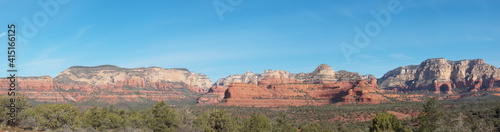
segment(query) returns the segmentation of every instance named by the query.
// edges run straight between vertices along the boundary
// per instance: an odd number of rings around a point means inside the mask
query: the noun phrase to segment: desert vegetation
[[[179,105],[169,105],[163,102],[158,102],[151,106],[125,109],[112,106],[97,106],[90,108],[78,108],[70,104],[45,104],[31,105],[27,98],[20,96],[17,100],[18,111],[16,126],[11,127],[6,125],[8,98],[1,96],[0,101],[3,108],[1,112],[0,121],[2,121],[1,129],[5,130],[28,131],[159,131],[229,132],[234,131],[264,132],[269,131],[290,131],[311,132],[326,131],[420,131],[424,132],[431,131],[500,131],[500,102],[494,95],[488,99],[470,101],[466,100],[442,101],[435,98],[430,98],[425,102],[412,102],[390,103],[374,105],[335,105],[288,107],[276,107],[272,108],[264,107],[209,106]]]

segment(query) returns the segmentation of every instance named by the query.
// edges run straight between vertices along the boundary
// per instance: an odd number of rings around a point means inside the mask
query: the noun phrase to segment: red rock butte
[[[231,75],[226,78],[218,80],[210,89],[208,93],[198,99],[199,104],[204,105],[211,104],[237,106],[271,107],[280,106],[324,105],[334,103],[345,104],[349,103],[366,104],[375,104],[389,101],[388,99],[377,93],[379,91],[375,77],[370,75],[362,76],[358,73],[354,73],[345,71],[339,72],[334,72],[332,68],[326,64],[322,64],[316,68],[312,73],[301,73],[295,74],[280,70],[267,70],[262,74],[256,74],[249,72],[242,74]]]

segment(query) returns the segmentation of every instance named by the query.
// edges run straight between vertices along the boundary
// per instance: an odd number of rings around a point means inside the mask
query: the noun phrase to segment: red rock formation
[[[372,85],[373,82],[364,80],[360,80],[351,88],[347,90],[347,95],[343,97],[342,96],[343,102],[342,104],[349,103],[368,104],[376,104],[386,102],[388,102],[388,99],[377,92],[379,91],[376,85]]]
[[[455,88],[467,89],[473,92],[480,90],[489,88],[500,87],[500,69],[494,66],[486,64],[482,59],[471,60],[451,61],[441,58],[429,59],[423,62],[419,65],[402,66],[388,72],[379,80],[379,87],[389,89],[396,89],[400,91],[406,91],[425,90],[432,91],[435,93],[443,93],[452,94]]]
[[[156,67],[128,69],[109,65],[93,67],[84,67],[78,66],[67,69],[54,78],[48,76],[36,77],[23,77],[17,78],[18,85],[17,93],[25,95],[34,100],[40,102],[62,103],[71,102],[96,102],[108,104],[128,102],[163,101],[193,101],[197,100],[199,104],[214,104],[238,106],[253,106],[260,107],[283,106],[318,105],[333,104],[375,104],[390,101],[385,97],[390,97],[404,101],[421,101],[424,95],[399,95],[379,89],[378,82],[382,88],[393,88],[394,92],[417,90],[428,90],[434,93],[443,93],[452,94],[458,88],[467,88],[472,91],[486,90],[491,91],[500,91],[500,70],[496,67],[486,64],[481,60],[448,61],[444,59],[430,59],[417,66],[404,66],[391,71],[386,74],[379,80],[370,75],[362,76],[358,73],[343,71],[336,72],[327,65],[323,64],[310,73],[292,73],[280,70],[267,70],[260,74],[249,72],[220,79],[209,88],[211,83],[206,75],[191,72],[186,69],[165,69]],[[10,81],[4,78],[0,80],[0,91],[6,91]],[[462,96],[448,95],[445,99],[451,99],[462,98]]]
[[[236,106],[250,106],[261,107],[286,106],[321,105],[336,103],[346,103],[344,102],[373,104],[387,101],[387,99],[375,92],[378,90],[375,77],[371,76],[362,76],[358,73],[353,73],[345,71],[340,71],[337,75],[328,65],[322,64],[311,73],[305,73],[295,74],[280,70],[267,70],[262,74],[255,74],[248,72],[246,74],[232,75],[224,79],[219,79],[209,91],[208,93],[198,99],[198,103],[203,105],[208,104],[216,104]],[[231,80],[237,80],[232,83]]]
[[[53,91],[53,79],[49,76],[44,76],[40,77],[28,77],[16,78],[16,82],[18,83],[18,88],[15,90],[21,90],[40,91]],[[8,88],[10,84],[10,83],[9,79],[3,78],[1,79],[0,87],[4,88]]]
[[[64,99],[61,95],[60,91],[55,90],[54,88],[54,84],[53,79],[49,76],[43,76],[39,77],[18,77],[16,78],[17,86],[16,91],[16,95],[23,95],[40,102],[62,102],[65,100]],[[1,87],[0,91],[6,91],[10,84],[10,80],[5,78],[1,78],[0,81],[0,87]]]
[[[268,107],[283,106],[321,105],[336,103],[343,104],[347,103],[376,104],[389,101],[384,97],[377,93],[377,88],[373,86],[367,81],[363,80],[355,83],[344,83],[346,82],[338,83],[298,83],[290,84],[292,83],[272,84],[267,87],[258,86],[244,83],[234,83],[229,86],[225,93],[224,100],[220,105],[243,106]],[[337,102],[338,98],[342,101]]]
[[[320,89],[338,87],[352,87],[352,81],[360,80],[363,79],[370,80],[371,83],[376,84],[376,79],[372,76],[362,76],[358,73],[353,73],[345,71],[334,72],[332,68],[326,64],[322,64],[310,73],[302,73],[296,74],[281,70],[267,70],[262,74],[256,74],[249,72],[242,74],[231,75],[226,78],[219,79],[209,91],[207,94],[198,99],[199,104],[214,104],[222,102],[226,91],[216,90],[214,88],[227,89],[231,83],[244,83],[252,85],[254,89],[258,87],[266,89],[270,89],[275,98],[294,98],[301,96],[309,96],[322,99],[327,101],[319,102],[327,104],[332,95],[327,94],[334,94],[331,92],[311,89]],[[304,100],[308,100],[304,98],[303,99],[302,103],[296,103],[296,105],[304,105]],[[286,102],[286,99],[282,99],[279,101],[273,100],[276,102]],[[295,91],[291,91],[292,89],[304,91],[302,93]],[[242,87],[243,84],[234,84]],[[236,88],[235,88],[231,91],[236,92]],[[343,80],[338,82],[335,80]],[[375,87],[377,85],[371,85]],[[314,104],[313,102],[308,104]],[[242,91],[246,90],[240,89]]]
[[[212,86],[208,91],[208,93],[198,98],[198,104],[203,105],[209,104],[213,104],[220,103],[223,99],[225,92],[228,88],[227,86]]]
[[[106,65],[105,66],[89,67],[72,67],[62,72],[54,79],[49,76],[35,77],[21,77],[17,78],[18,86],[17,93],[24,95],[39,102],[61,103],[76,102],[91,102],[109,104],[128,102],[143,102],[148,100],[161,101],[187,101],[194,102],[199,95],[206,92],[211,81],[205,75],[193,73],[185,69],[166,69],[154,67],[129,69]],[[0,83],[0,87],[8,87],[10,81],[4,78]]]
[[[226,90],[223,103],[220,105],[241,106],[270,107],[281,106],[290,106],[313,105],[321,105],[329,103],[328,96],[325,96],[326,92],[330,91],[329,88],[325,88],[320,84],[280,84],[272,85],[268,88],[244,83],[234,83],[229,86],[230,87]],[[307,90],[309,89],[315,89],[313,90]]]
[[[334,103],[338,103],[345,104],[345,102],[351,103],[374,104],[387,101],[387,99],[376,93],[377,88],[373,86],[367,81],[363,80],[355,83],[344,82],[334,83],[288,83],[272,84],[266,87],[242,83],[235,83],[231,84],[225,93],[225,98],[222,105],[243,106],[267,107],[282,106],[291,106],[314,105],[322,105]],[[335,101],[341,97],[341,102],[337,102]],[[345,92],[349,94],[344,95]]]

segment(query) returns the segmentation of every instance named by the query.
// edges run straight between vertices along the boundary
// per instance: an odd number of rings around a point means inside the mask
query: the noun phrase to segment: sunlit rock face
[[[336,72],[329,66],[325,64],[321,64],[312,73],[291,73],[287,71],[279,70],[267,70],[260,74],[256,74],[249,72],[242,74],[231,75],[225,78],[219,79],[211,88],[208,93],[199,98],[198,103],[202,105],[211,104],[235,106],[258,107],[293,106],[312,105],[321,105],[339,103],[355,103],[374,104],[388,101],[387,99],[376,93],[377,89],[377,81],[374,76],[370,75],[362,76],[358,73],[343,71]]]
[[[418,90],[425,90],[432,91],[435,93],[443,93],[441,92],[452,94],[454,88],[462,88],[467,89],[470,91],[476,91],[489,88],[500,87],[500,69],[494,66],[485,63],[483,59],[452,61],[442,58],[438,58],[434,59],[430,59],[426,60],[419,65],[402,66],[388,72],[381,78],[379,80],[379,87],[384,88],[395,88],[403,91],[407,90],[411,91]]]
[[[77,102],[87,102],[92,101],[111,104],[123,102],[144,102],[149,100],[158,101],[175,101],[190,100],[194,103],[199,95],[206,93],[211,85],[210,79],[206,75],[191,72],[186,69],[165,69],[157,67],[139,68],[128,69],[110,65],[105,65],[101,66],[92,67],[74,66],[60,73],[54,79],[49,76],[35,77],[22,77],[18,78],[19,86],[19,93],[24,95],[39,102],[62,103]],[[0,86],[8,86],[8,79],[2,79]]]

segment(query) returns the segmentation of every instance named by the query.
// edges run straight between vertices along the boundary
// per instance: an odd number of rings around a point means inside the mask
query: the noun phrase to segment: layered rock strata
[[[143,102],[148,100],[161,101],[172,101],[191,100],[193,103],[199,95],[207,92],[211,82],[209,78],[205,75],[191,72],[186,69],[166,69],[155,67],[127,69],[109,65],[92,67],[74,66],[62,72],[52,79],[50,76],[34,77],[23,77],[17,78],[18,84],[18,91],[29,98],[39,102],[61,103],[80,102],[101,102],[110,104],[130,101],[135,102]],[[0,84],[1,87],[7,87],[9,83],[7,79],[3,78]]]
[[[267,70],[261,74],[257,74],[249,72],[242,74],[231,75],[226,78],[219,79],[210,89],[208,93],[198,99],[199,104],[215,104],[237,106],[249,106],[262,107],[285,106],[320,105],[343,102],[344,103],[380,103],[388,100],[375,92],[378,90],[377,85],[377,80],[372,75],[362,76],[358,73],[354,73],[345,71],[334,72],[332,68],[326,64],[322,64],[316,68],[312,73],[300,73],[296,74],[280,70]]]
[[[383,77],[379,79],[379,87],[387,89],[393,89],[401,91],[407,91],[424,90],[431,91],[435,93],[445,93],[452,94],[455,88],[466,89],[469,91],[476,91],[489,88],[500,87],[500,69],[494,66],[485,63],[483,59],[452,61],[441,58],[437,58],[435,59],[429,59],[423,62],[419,65],[412,65],[399,67],[386,73]]]

